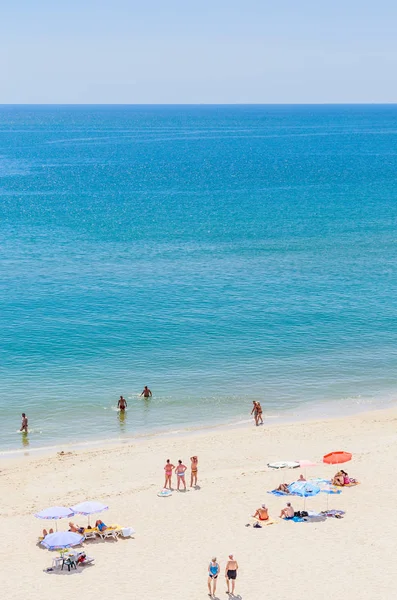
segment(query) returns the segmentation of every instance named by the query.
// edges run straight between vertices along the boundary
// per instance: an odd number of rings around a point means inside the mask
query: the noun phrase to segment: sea
[[[252,400],[261,400],[267,427],[286,420],[342,415],[392,405],[397,397],[397,105],[387,105],[65,106],[4,106],[0,106],[0,451],[5,453],[112,440],[134,440],[146,435],[176,433],[222,425],[249,422]],[[29,417],[29,435],[19,433],[22,411]],[[120,394],[127,398],[128,410],[121,415],[116,407]],[[154,395],[146,400],[138,395],[147,384]]]

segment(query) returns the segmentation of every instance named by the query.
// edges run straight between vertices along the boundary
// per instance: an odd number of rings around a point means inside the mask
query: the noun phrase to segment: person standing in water
[[[197,486],[197,482],[198,464],[198,457],[196,456],[192,456],[190,460],[191,460],[191,476],[190,487]]]
[[[257,416],[257,424],[259,427],[259,424],[263,424],[262,409],[261,405],[259,401],[256,402]]]
[[[254,417],[255,424],[258,425],[258,412],[257,403],[254,399],[253,403],[253,407],[251,413]]]
[[[152,393],[148,386],[145,386],[144,389],[140,395],[140,397],[142,397],[147,398],[152,397]]]
[[[22,431],[26,433],[28,432],[28,418],[27,418],[25,413],[22,413],[22,419],[20,431],[22,432]]]
[[[119,400],[118,403],[118,409],[120,409],[120,411],[125,411],[127,407],[127,403],[123,396],[121,395]]]

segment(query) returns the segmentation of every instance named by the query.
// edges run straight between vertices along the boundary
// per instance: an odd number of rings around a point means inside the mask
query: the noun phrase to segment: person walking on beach
[[[213,557],[209,565],[208,572],[208,584],[209,594],[208,594],[211,598],[215,596],[216,590],[217,580],[220,569],[220,567],[217,561],[216,557]]]
[[[167,489],[167,483],[171,491],[171,484],[172,472],[175,467],[174,465],[170,463],[170,459],[167,459],[166,464],[164,468],[165,472],[165,480],[164,489]]]
[[[142,397],[147,398],[152,397],[152,393],[148,386],[145,386],[144,389],[140,395],[140,397]]]
[[[127,407],[127,403],[123,396],[121,395],[119,400],[118,403],[118,409],[121,411],[125,411]]]
[[[22,413],[22,419],[20,431],[22,432],[22,431],[26,433],[28,432],[28,418],[27,418],[25,413]]]
[[[191,462],[191,476],[190,487],[197,486],[197,482],[198,464],[198,458],[197,456],[193,456],[190,458]]]
[[[251,412],[252,413],[250,414],[254,416],[254,420],[257,427],[258,425],[258,412],[257,403],[254,399],[253,403],[253,407]]]
[[[178,464],[175,471],[177,476],[177,490],[181,489],[180,488],[180,483],[183,483],[184,489],[186,492],[185,472],[187,468],[182,462],[182,460],[178,460]]]
[[[237,561],[234,559],[233,554],[229,554],[228,561],[226,565],[225,572],[225,576],[227,585],[227,589],[226,593],[234,595],[236,576],[237,578],[238,565]],[[230,581],[231,583],[231,592],[230,589]]]
[[[262,408],[260,402],[256,402],[257,416],[257,426],[259,426],[259,424],[263,424],[262,412]]]

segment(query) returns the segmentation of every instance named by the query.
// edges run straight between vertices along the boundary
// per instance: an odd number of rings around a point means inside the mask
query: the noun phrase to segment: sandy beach
[[[235,596],[252,600],[270,597],[301,600],[313,595],[326,598],[336,596],[362,600],[392,597],[394,592],[394,555],[397,533],[395,506],[397,487],[393,471],[397,448],[397,408],[331,420],[277,425],[214,430],[173,437],[154,437],[119,446],[73,451],[62,456],[54,452],[44,455],[0,459],[1,503],[1,585],[4,598],[58,599],[126,596],[147,599],[189,598],[195,600],[207,597],[207,569],[210,558],[215,554],[221,567],[216,597],[227,598],[223,574],[227,555],[233,552],[240,566]],[[286,501],[266,493],[283,481],[291,482],[299,476],[299,469],[275,471],[266,467],[268,461],[306,459],[320,461],[324,454],[336,450],[353,452],[353,460],[344,466],[361,484],[329,498],[329,507],[346,511],[345,518],[316,523],[281,522],[258,529],[245,526],[254,510],[264,502],[269,506],[271,518],[276,518]],[[111,508],[100,515],[106,523],[118,523],[136,528],[134,539],[86,541],[85,548],[95,559],[95,565],[70,573],[45,573],[44,568],[51,566],[52,553],[36,545],[38,534],[50,522],[34,519],[34,512],[53,505],[71,505],[87,499],[103,500]],[[187,465],[192,454],[199,455],[199,489],[181,493],[174,492],[171,498],[159,498],[156,493],[162,488],[164,459],[170,458],[175,464],[180,457]],[[308,477],[329,477],[338,469],[320,463],[306,472]],[[319,511],[326,508],[326,494],[307,499],[306,507]],[[303,508],[302,498],[292,498],[295,509]],[[58,521],[59,529],[67,529],[67,521]],[[85,524],[85,516],[74,521]]]

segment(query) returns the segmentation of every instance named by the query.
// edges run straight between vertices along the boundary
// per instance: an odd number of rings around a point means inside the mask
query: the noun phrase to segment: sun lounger
[[[99,531],[98,529],[97,533],[101,538],[103,540],[107,538],[110,538],[117,539],[117,529],[109,527],[102,531]]]
[[[98,530],[96,529],[86,529],[83,534],[86,540],[87,539],[95,539],[98,532]]]

